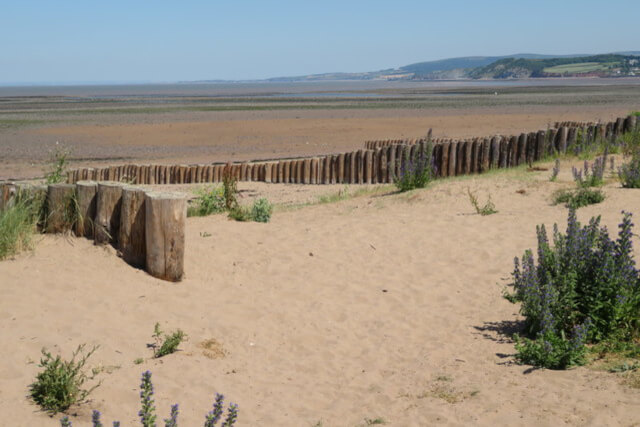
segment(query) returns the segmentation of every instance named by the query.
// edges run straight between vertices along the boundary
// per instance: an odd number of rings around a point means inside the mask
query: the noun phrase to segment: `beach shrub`
[[[273,208],[266,198],[257,199],[250,208],[243,206],[237,205],[229,211],[229,218],[242,222],[252,221],[265,223],[270,221]]]
[[[603,156],[596,158],[591,167],[587,161],[584,162],[584,169],[578,169],[574,167],[572,169],[574,180],[579,188],[584,188],[601,186],[604,182],[604,174],[606,167],[606,162],[607,154],[603,155]]]
[[[138,413],[142,427],[155,427],[157,418],[155,404],[153,397],[154,393],[154,388],[151,379],[151,371],[147,371],[142,374],[140,398],[141,409]],[[216,394],[215,401],[213,405],[213,409],[205,415],[204,427],[215,427],[224,414],[224,396],[220,394]],[[231,427],[237,422],[238,414],[238,405],[231,402],[227,410],[227,415],[220,427]],[[179,405],[175,404],[171,406],[169,418],[163,419],[165,427],[178,427]],[[101,419],[101,412],[94,410],[92,414],[92,427],[103,427]],[[72,424],[67,415],[60,419],[61,427],[72,427]],[[112,427],[120,427],[120,422],[115,420]]]
[[[227,199],[225,195],[225,191],[224,187],[213,187],[208,189],[202,189],[197,192],[197,196],[195,200],[195,206],[190,206],[188,210],[188,216],[205,216],[217,213],[224,212],[226,208]]]
[[[30,397],[46,411],[54,414],[68,409],[71,405],[83,402],[90,393],[101,384],[99,383],[88,389],[83,388],[88,378],[84,371],[84,367],[88,359],[96,351],[97,345],[85,353],[84,349],[85,345],[80,345],[73,353],[71,360],[63,360],[59,354],[55,358],[46,349],[42,349],[42,356],[39,366],[44,369],[37,374],[35,382],[29,386]]]
[[[47,170],[45,172],[45,180],[47,184],[59,183],[66,180],[66,171],[68,164],[68,158],[70,151],[62,146],[56,141],[56,146],[53,152],[51,152]]]
[[[624,188],[640,188],[640,153],[634,154],[629,162],[624,164],[619,168],[618,173],[619,178]]]
[[[489,195],[487,202],[481,207],[477,199],[477,196],[468,189],[468,194],[470,201],[476,212],[478,214],[485,216],[497,213],[498,212],[495,208],[495,206],[491,199],[491,196]]]
[[[179,346],[185,339],[186,335],[183,331],[179,329],[170,334],[166,334],[161,330],[159,322],[154,325],[154,332],[152,336],[156,342],[151,346],[154,350],[154,357],[159,358],[173,353],[177,351]]]
[[[432,159],[433,145],[429,139],[426,143],[415,146],[414,150],[407,150],[405,156],[402,162],[398,176],[394,176],[394,182],[397,188],[402,192],[425,187],[431,182],[434,176],[434,167]]]
[[[553,196],[553,204],[564,204],[567,208],[577,209],[588,205],[600,203],[605,199],[605,195],[601,190],[588,188],[581,188],[574,190],[560,190],[555,192]]]
[[[272,206],[266,198],[261,198],[255,201],[251,209],[251,219],[256,222],[266,223],[270,220],[273,208]]]
[[[519,362],[547,368],[560,369],[585,363],[586,343],[613,342],[633,342],[640,337],[640,277],[633,258],[631,214],[624,212],[617,239],[611,240],[606,227],[600,227],[600,217],[592,218],[584,228],[577,220],[575,209],[570,209],[566,234],[560,233],[556,224],[553,233],[553,247],[549,243],[544,225],[536,227],[538,244],[536,264],[532,250],[526,250],[520,262],[516,257],[513,275],[513,293],[505,295],[511,302],[521,302],[520,311],[525,318],[524,337],[515,336],[517,354],[516,358]]]
[[[620,136],[618,139],[618,145],[620,145],[622,149],[622,153],[627,156],[631,156],[638,153],[640,150],[640,124],[637,128]]]

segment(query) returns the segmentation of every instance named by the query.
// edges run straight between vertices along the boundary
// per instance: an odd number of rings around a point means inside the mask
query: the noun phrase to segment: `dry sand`
[[[463,425],[548,426],[568,425],[619,426],[640,425],[640,390],[626,387],[616,375],[583,367],[566,371],[537,370],[513,364],[514,345],[505,334],[517,329],[518,309],[500,296],[513,268],[513,257],[535,245],[535,224],[566,226],[566,208],[549,205],[553,190],[571,185],[569,165],[565,164],[558,183],[548,182],[549,172],[508,171],[487,176],[443,180],[426,189],[401,195],[376,194],[345,201],[276,212],[269,224],[232,222],[221,215],[187,220],[186,279],[178,285],[162,282],[126,265],[112,250],[95,247],[87,240],[52,236],[41,237],[34,252],[0,263],[0,412],[11,426],[54,426],[59,424],[28,401],[27,387],[37,373],[39,353],[43,346],[67,356],[80,343],[101,345],[89,364],[112,368],[97,376],[105,382],[92,394],[90,402],[75,409],[74,425],[89,425],[91,409],[100,409],[108,421],[119,419],[125,425],[136,425],[140,373],[152,370],[160,418],[167,416],[171,403],[180,402],[181,425],[201,425],[217,391],[240,405],[239,426],[258,426],[356,426],[381,416],[391,426]],[[623,208],[640,217],[640,192],[608,184],[606,202],[579,210],[580,221],[599,214],[611,231],[616,230]],[[156,320],[167,330],[181,328],[190,336],[180,352],[155,361],[147,347]],[[469,187],[483,199],[490,193],[500,213],[485,217],[474,214],[465,193]],[[297,187],[251,183],[240,188],[264,194]],[[200,343],[213,339],[221,346],[205,353]],[[323,192],[337,192],[340,187],[318,187]],[[133,364],[141,356],[145,363]]]

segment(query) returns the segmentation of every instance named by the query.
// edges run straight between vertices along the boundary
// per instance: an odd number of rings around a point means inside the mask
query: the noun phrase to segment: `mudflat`
[[[168,164],[183,163],[187,164],[302,156],[341,152],[361,148],[365,140],[424,136],[431,127],[435,136],[460,138],[496,134],[511,134],[542,129],[559,120],[591,121],[613,119],[637,108],[640,97],[640,79],[610,80],[583,79],[563,86],[562,81],[547,85],[526,81],[507,86],[469,86],[449,84],[443,87],[401,86],[362,87],[338,86],[322,91],[317,87],[280,87],[243,92],[226,88],[218,94],[208,93],[197,97],[197,89],[176,89],[171,93],[151,93],[139,88],[140,95],[126,95],[116,92],[94,94],[91,90],[58,89],[45,96],[17,91],[7,92],[0,99],[0,179],[41,177],[44,165],[58,141],[71,150],[71,166],[154,162]]]

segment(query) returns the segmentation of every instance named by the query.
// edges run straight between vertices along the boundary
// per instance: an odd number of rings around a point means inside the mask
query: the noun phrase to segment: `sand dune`
[[[14,426],[59,425],[27,400],[27,387],[38,371],[37,362],[41,346],[68,355],[80,343],[101,345],[89,364],[111,368],[97,376],[105,382],[92,394],[90,402],[75,409],[74,425],[89,425],[91,409],[99,409],[109,422],[117,418],[125,425],[137,424],[139,374],[152,370],[160,416],[167,417],[170,403],[180,403],[182,425],[200,425],[217,391],[240,405],[239,425],[328,426],[356,426],[379,416],[392,426],[459,425],[612,425],[639,425],[640,390],[626,387],[615,375],[584,367],[562,372],[533,369],[513,363],[514,346],[506,335],[517,327],[519,309],[500,296],[511,274],[513,257],[535,245],[535,224],[566,224],[566,208],[549,205],[553,190],[571,185],[569,164],[563,164],[559,182],[548,182],[549,172],[506,171],[486,176],[444,180],[427,189],[399,195],[386,191],[341,202],[278,211],[269,224],[236,223],[221,215],[187,220],[186,280],[178,284],[164,283],[126,265],[112,250],[95,247],[87,240],[54,236],[41,237],[34,252],[0,263],[2,297],[0,301],[0,409]],[[599,214],[610,230],[616,230],[623,208],[640,216],[640,193],[612,183],[605,186],[606,202],[579,210],[580,221]],[[180,352],[155,361],[147,347],[156,320],[167,330],[181,328],[190,336]],[[485,217],[474,214],[467,197],[467,187],[484,199],[490,193],[499,213]],[[243,182],[239,188],[266,195],[297,187]],[[200,343],[215,339],[214,351],[205,351]],[[318,187],[336,193],[340,187]],[[139,366],[132,362],[138,357],[146,358]]]

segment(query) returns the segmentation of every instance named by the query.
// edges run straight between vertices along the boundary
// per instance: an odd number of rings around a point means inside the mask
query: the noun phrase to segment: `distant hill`
[[[469,78],[478,79],[495,79],[541,77],[583,76],[590,76],[609,77],[635,75],[640,71],[640,58],[632,55],[606,54],[588,56],[538,59],[522,58],[509,58],[501,59],[485,66],[472,69],[466,73]]]
[[[634,71],[633,59],[640,56],[640,50],[600,55],[586,55],[582,54],[564,55],[546,55],[525,53],[503,56],[480,56],[462,57],[415,63],[397,68],[370,72],[354,73],[329,73],[290,77],[279,77],[267,80],[277,82],[347,80],[428,80],[451,79],[493,79],[595,75],[606,77],[625,75],[640,75],[640,72]]]

